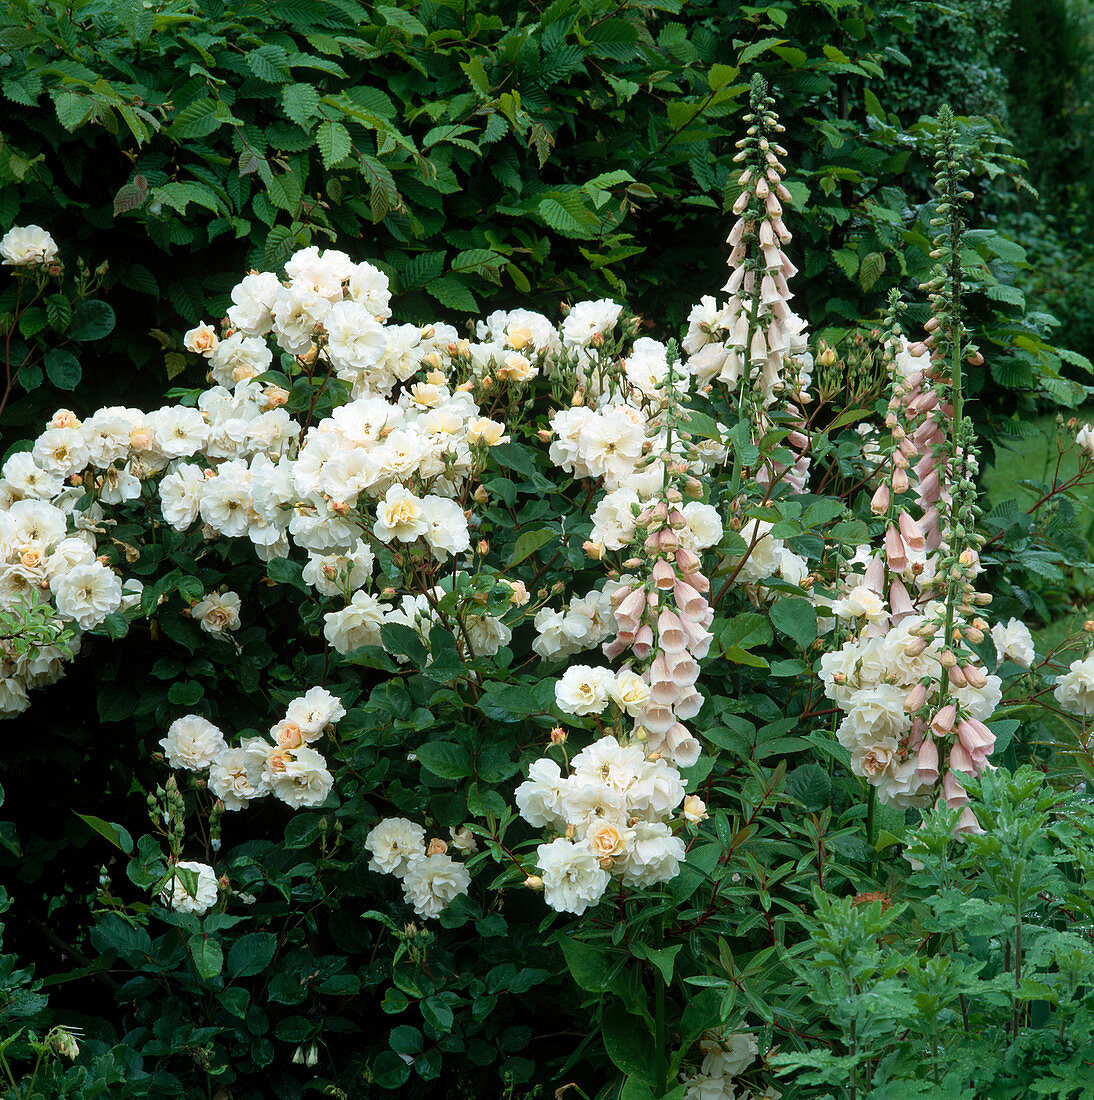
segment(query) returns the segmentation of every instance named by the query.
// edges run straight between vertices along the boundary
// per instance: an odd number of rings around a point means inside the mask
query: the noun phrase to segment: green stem
[[[662,1097],[669,1091],[665,997],[666,987],[664,977],[659,968],[655,966],[653,972],[655,987],[655,1073],[654,1078],[657,1098]],[[658,913],[654,927],[656,944],[659,948],[664,946],[664,916]]]

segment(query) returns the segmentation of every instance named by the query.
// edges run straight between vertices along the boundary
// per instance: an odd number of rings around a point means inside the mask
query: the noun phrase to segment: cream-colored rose
[[[220,635],[227,631],[237,629],[240,625],[241,598],[238,594],[230,591],[219,594],[210,594],[194,605],[191,611],[192,617],[197,620],[204,631],[214,635]]]
[[[11,266],[32,266],[51,262],[57,258],[57,245],[48,232],[35,224],[24,227],[12,227],[0,240],[0,255],[3,259],[3,264]]]
[[[596,858],[602,862],[623,854],[626,848],[625,837],[626,830],[622,833],[612,823],[601,821],[590,829],[587,835],[587,839],[590,850]]]
[[[184,347],[192,353],[199,354],[207,358],[211,357],[220,342],[217,334],[214,328],[202,321],[199,325],[185,333],[183,340]]]
[[[490,447],[509,440],[505,433],[504,424],[497,422],[485,417],[475,417],[468,423],[466,433],[467,442],[472,445],[480,442]]]

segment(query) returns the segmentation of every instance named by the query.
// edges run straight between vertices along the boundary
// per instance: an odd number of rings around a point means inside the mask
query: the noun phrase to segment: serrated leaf
[[[539,202],[537,209],[547,225],[566,236],[578,238],[587,238],[591,236],[589,229],[570,212],[557,198],[547,197]]]
[[[257,78],[266,83],[280,84],[289,82],[291,78],[288,66],[288,58],[286,52],[279,46],[272,44],[266,44],[245,54],[246,63]]]
[[[348,132],[342,124],[335,121],[329,120],[321,123],[316,130],[316,140],[325,168],[329,170],[349,155],[351,148],[351,141]]]
[[[397,28],[409,37],[423,37],[428,34],[428,30],[422,22],[407,11],[384,5],[378,5],[376,10],[383,18],[386,23]]]
[[[469,754],[464,747],[450,742],[426,742],[417,749],[415,754],[419,762],[429,771],[441,778],[451,780],[463,778],[471,775],[472,771]]]
[[[86,299],[76,303],[73,308],[68,333],[69,338],[78,342],[88,342],[104,338],[114,331],[116,320],[114,310],[107,302],[97,299]]]
[[[862,261],[859,270],[859,280],[863,290],[869,292],[885,270],[885,257],[877,251],[868,253]]]
[[[136,173],[131,181],[125,184],[116,192],[113,205],[113,211],[115,216],[130,212],[140,207],[146,200],[148,196],[148,180],[141,173]]]
[[[71,132],[85,122],[91,114],[94,105],[93,101],[89,95],[66,91],[54,90],[50,94],[53,100],[58,120],[65,129]]]
[[[189,140],[208,136],[221,125],[224,119],[218,116],[218,106],[212,98],[204,97],[189,104],[175,115],[172,123],[166,130],[167,135],[177,141]]]
[[[282,89],[281,98],[284,113],[293,121],[303,128],[307,129],[310,122],[318,113],[319,103],[319,96],[315,88],[311,84],[298,83],[287,85]]]
[[[63,333],[70,323],[72,312],[72,305],[69,299],[63,294],[58,293],[50,296],[46,301],[46,312],[48,323],[56,332]]]
[[[260,974],[268,967],[276,952],[277,946],[277,937],[271,932],[255,932],[243,935],[230,947],[227,958],[227,968],[230,975],[235,978],[252,976]]]
[[[780,600],[772,606],[770,614],[772,622],[776,629],[790,637],[805,650],[817,638],[817,617],[815,608],[808,600],[794,597]]]
[[[189,946],[191,956],[198,974],[205,980],[210,980],[219,974],[223,965],[223,952],[219,943],[208,935],[196,934],[190,937]]]
[[[424,286],[425,291],[447,308],[463,312],[474,312],[478,310],[478,303],[469,288],[455,275],[449,274],[432,281]]]

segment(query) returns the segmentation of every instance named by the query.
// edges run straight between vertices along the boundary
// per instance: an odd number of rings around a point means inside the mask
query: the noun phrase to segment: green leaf
[[[82,379],[82,369],[79,361],[73,353],[63,349],[51,349],[44,355],[44,364],[46,373],[53,385],[60,389],[70,391],[75,389]]]
[[[611,988],[615,981],[609,975],[613,958],[612,952],[605,948],[594,945],[566,934],[560,934],[558,940],[572,978],[580,988],[589,992],[602,993]]]
[[[76,813],[76,816],[91,828],[105,838],[113,845],[125,854],[130,855],[133,850],[133,841],[131,836],[125,828],[117,824],[108,822],[95,816]]]
[[[653,1071],[656,1061],[653,1038],[645,1027],[634,1017],[617,1005],[609,1005],[605,1010],[602,1022],[602,1032],[605,1048],[612,1062],[622,1073],[649,1084],[653,1084]]]
[[[192,680],[183,680],[172,684],[168,690],[168,700],[173,704],[179,706],[193,706],[203,697],[204,689],[198,681]]]
[[[223,963],[223,952],[220,945],[215,939],[203,934],[195,934],[189,938],[189,950],[198,974],[205,980],[209,980],[215,977],[220,973]]]
[[[277,949],[277,937],[271,932],[255,932],[242,935],[229,949],[227,960],[228,973],[234,978],[239,978],[257,975],[265,971],[273,959]]]
[[[859,279],[863,290],[867,292],[871,290],[885,269],[885,257],[880,253],[875,251],[867,254],[862,261],[859,270]]]
[[[315,88],[309,84],[298,83],[285,86],[282,90],[281,99],[284,112],[293,121],[305,129],[318,112],[319,106],[319,96]]]
[[[708,84],[711,91],[715,92],[728,85],[739,75],[739,71],[736,67],[723,64],[714,64],[708,72]]]
[[[510,562],[510,566],[515,566],[558,536],[558,532],[546,528],[540,530],[525,532],[518,536]]]
[[[290,558],[275,558],[266,563],[266,571],[269,578],[278,583],[288,584],[307,595],[311,596],[311,588],[302,577],[303,564]]]
[[[376,11],[381,15],[386,23],[397,28],[409,37],[423,37],[428,34],[428,30],[422,22],[407,11],[384,5],[377,5]]]
[[[683,945],[677,944],[662,948],[653,948],[638,941],[631,943],[632,954],[653,964],[660,973],[666,985],[670,985],[673,979],[674,962]]]
[[[483,97],[489,96],[490,86],[482,61],[479,57],[474,57],[468,62],[460,63],[460,67],[468,77],[473,89]]]
[[[96,299],[87,299],[76,303],[72,311],[72,316],[67,335],[76,342],[88,342],[104,338],[114,330],[116,321],[114,310],[107,302]]]
[[[94,100],[90,94],[70,91],[55,90],[50,92],[55,108],[58,120],[65,129],[72,132],[86,121],[94,108]]]
[[[425,291],[447,308],[469,313],[478,311],[478,304],[473,294],[457,275],[448,274],[438,279],[431,281],[424,286]]]
[[[166,135],[176,141],[182,141],[207,137],[227,119],[218,115],[218,105],[212,98],[204,97],[190,103],[176,114],[172,123],[166,130]]]
[[[258,79],[266,83],[280,84],[290,82],[287,53],[281,47],[273,44],[266,44],[246,54],[245,59],[247,64]]]
[[[348,132],[341,123],[327,120],[321,123],[316,132],[316,140],[325,168],[330,169],[348,156],[351,150],[351,142]]]
[[[790,637],[804,649],[811,645],[817,636],[817,618],[816,611],[812,604],[806,599],[792,597],[780,600],[771,607],[771,620],[776,629]]]
[[[120,916],[112,913],[102,918],[91,932],[91,940],[96,949],[103,952],[110,951],[132,963],[144,962],[152,953],[152,945],[150,937],[144,928],[132,926]]]
[[[441,778],[451,780],[469,777],[472,773],[470,757],[465,747],[449,742],[439,741],[423,743],[415,752],[418,760],[427,770]]]
[[[774,47],[783,45],[787,40],[774,38],[764,38],[748,45],[743,49],[738,57],[738,68],[742,67],[764,52]]]
[[[421,1008],[423,1019],[433,1027],[438,1033],[445,1034],[452,1030],[454,1015],[452,1008],[438,996],[430,996],[421,1002]]]
[[[49,325],[57,332],[63,333],[71,321],[72,311],[72,305],[69,299],[63,294],[57,293],[48,297],[46,301],[46,312]]]
[[[557,198],[549,197],[540,201],[537,208],[540,214],[547,225],[566,236],[577,238],[587,238],[592,235],[587,225],[580,221]]]

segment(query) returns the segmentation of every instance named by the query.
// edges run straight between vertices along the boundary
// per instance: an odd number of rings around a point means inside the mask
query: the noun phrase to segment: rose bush
[[[63,991],[52,1009],[13,960],[3,973],[27,1020],[0,1041],[12,1085],[80,1096],[114,1089],[123,1064],[126,1096],[543,1095],[547,1090],[632,1099],[856,1095],[871,1082],[922,1091],[939,1084],[937,1029],[963,1027],[967,1053],[952,1087],[985,1082],[965,1002],[981,955],[994,971],[985,1016],[1000,1064],[1089,1011],[1081,922],[1090,882],[1081,807],[1044,787],[1038,811],[1067,813],[1051,844],[1014,822],[1029,775],[995,779],[995,763],[1034,758],[1053,708],[1070,738],[1052,758],[1060,792],[1076,785],[1064,762],[1093,777],[1087,701],[1093,695],[1089,635],[1078,629],[1042,658],[1017,615],[1014,558],[1074,566],[1035,509],[986,518],[976,500],[977,443],[964,407],[963,372],[983,365],[963,326],[965,177],[952,116],[940,115],[932,312],[921,341],[908,342],[897,295],[867,341],[811,345],[807,320],[795,314],[783,129],[762,81],[755,81],[740,143],[725,298],[702,296],[681,335],[660,342],[618,301],[574,302],[559,321],[523,308],[493,312],[466,334],[441,321],[393,324],[389,280],[377,265],[337,249],[302,248],[279,270],[243,274],[222,324],[197,324],[184,343],[209,369],[205,388],[173,390],[159,409],[62,410],[0,469],[4,713],[33,715],[36,697],[83,661],[103,662],[98,714],[125,765],[112,822],[92,800],[78,814],[102,868],[75,944],[57,939],[79,966],[49,979]],[[1023,922],[1033,919],[1042,984],[1074,955],[1075,982],[1052,996],[1023,977]],[[40,235],[16,232],[9,245],[27,279],[48,261]],[[51,1013],[85,1029],[76,1066],[60,1062]],[[1094,459],[1082,452],[1078,480],[1054,482],[1041,504],[1054,506],[1094,480]],[[874,948],[895,927],[909,944],[924,929],[929,958]],[[105,986],[110,1001],[55,1005],[68,984]],[[1050,901],[1004,880],[1024,859]],[[952,913],[967,892],[984,924],[960,930]],[[1065,887],[1054,865],[1074,860],[1082,882]],[[936,1055],[928,1066],[915,1049],[930,1034]],[[908,1036],[893,1029],[913,998]],[[802,974],[812,949],[825,976]],[[151,824],[135,841],[141,801]]]

